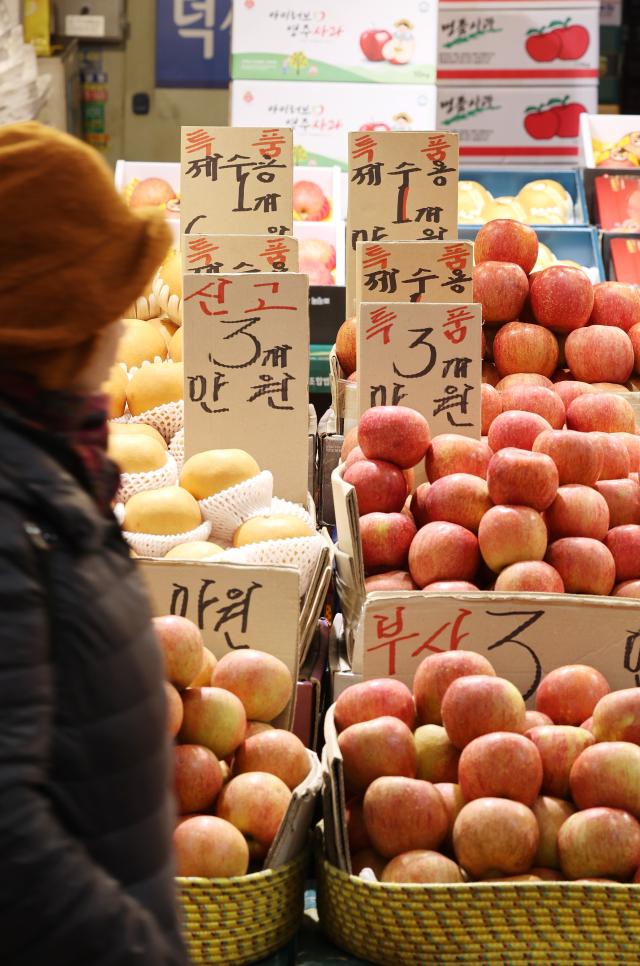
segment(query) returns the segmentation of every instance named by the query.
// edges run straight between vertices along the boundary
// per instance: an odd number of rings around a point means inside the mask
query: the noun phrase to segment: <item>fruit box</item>
[[[604,167],[608,169],[617,168],[637,169],[640,162],[640,115],[598,114],[595,109],[580,117],[580,160],[583,167],[588,168]],[[628,135],[635,135],[630,146],[630,155],[625,149],[627,145],[619,142],[627,142]],[[611,148],[614,152],[613,156],[609,155]],[[616,150],[620,147],[624,149],[620,152]]]
[[[126,196],[130,196],[137,183],[149,178],[159,179],[166,181],[177,197],[177,201],[174,206],[165,208],[165,213],[170,220],[179,220],[180,214],[179,198],[180,194],[180,165],[176,162],[131,162],[119,159],[116,163],[114,179],[116,190]]]
[[[632,284],[640,287],[640,234],[620,233],[605,233],[603,235],[603,254],[607,270],[607,279]],[[640,392],[635,392],[634,396],[640,397]]]
[[[348,133],[352,131],[387,131],[434,130],[436,114],[436,88],[432,85],[379,84],[374,90],[341,83],[314,84],[310,83],[291,84],[279,81],[256,81],[236,80],[231,83],[230,123],[236,126],[272,125],[292,128],[294,133],[294,159],[297,165],[339,166],[346,171],[348,167]]]
[[[455,130],[459,134],[461,162],[494,165],[497,159],[502,163],[533,163],[561,165],[576,165],[579,153],[579,121],[581,113],[597,111],[598,89],[597,81],[576,86],[564,81],[555,82],[553,87],[522,85],[501,87],[449,82],[438,87],[437,108],[437,130]]]
[[[605,231],[619,231],[640,232],[640,168],[636,170],[618,174],[596,174],[594,178],[595,205],[597,221],[600,227]]]
[[[547,246],[556,256],[557,260],[573,260],[588,270],[588,274],[594,284],[606,279],[597,229],[590,227],[557,226],[549,226],[544,228],[536,228],[536,232],[539,242]],[[473,226],[460,226],[459,231],[460,238],[473,241],[480,229]]]
[[[366,5],[340,0],[325,0],[320,5],[296,0],[285,6],[275,0],[234,0],[231,63],[232,79],[267,80],[294,82],[369,82],[391,84],[435,83],[436,65],[437,0],[406,0],[394,6],[383,0],[370,0]]]
[[[333,222],[341,218],[341,182],[340,171],[339,167],[329,168],[308,167],[294,166],[293,189],[294,224],[298,222]],[[312,182],[318,188],[319,192],[308,191],[308,182]]]
[[[474,180],[486,188],[494,198],[516,195],[529,182],[540,179],[551,179],[562,185],[569,194],[573,202],[573,220],[571,224],[577,226],[589,226],[589,219],[583,184],[579,170],[564,170],[541,168],[534,168],[513,170],[497,168],[462,168],[460,172],[460,181]]]
[[[299,242],[299,269],[301,273],[308,274],[310,286],[344,285],[345,277],[345,232],[343,223],[334,221],[323,222],[301,221],[293,221],[293,235]]]
[[[596,80],[599,75],[599,3],[594,0],[566,0],[561,5],[555,0],[480,0],[458,0],[451,2],[444,1],[439,6],[438,41],[438,81],[446,83],[455,80],[489,82],[493,84],[507,84],[523,80],[539,83],[552,82],[557,80],[579,82],[589,78]]]

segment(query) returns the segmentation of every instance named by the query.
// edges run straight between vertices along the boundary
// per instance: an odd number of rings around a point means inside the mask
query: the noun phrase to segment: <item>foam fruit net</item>
[[[319,558],[325,545],[321,536],[309,536],[267,541],[225,550],[222,556],[217,559],[221,562],[237,562],[258,565],[281,565],[295,567],[300,574],[299,596],[303,597],[308,589]]]
[[[238,527],[249,517],[269,512],[272,500],[273,477],[270,471],[263,471],[256,476],[198,502],[204,519],[211,521],[214,540],[230,541]]]
[[[135,416],[131,416],[129,421],[135,423],[144,423],[153,426],[164,438],[168,443],[184,425],[184,405],[182,400],[174,402],[166,403]]]
[[[282,514],[295,517],[306,524],[312,531],[316,529],[315,524],[310,514],[302,506],[280,498],[274,497],[265,509],[261,509],[248,515],[246,519],[250,517],[263,516],[275,514]]]
[[[171,439],[169,446],[169,452],[175,461],[177,466],[178,473],[181,473],[184,462],[184,429],[180,429]]]
[[[116,499],[120,502],[125,503],[136,493],[145,491],[158,489],[177,484],[178,472],[176,462],[172,456],[168,455],[166,464],[157,470],[144,473],[121,473],[120,484]]]
[[[156,558],[162,558],[174,547],[183,543],[208,540],[211,532],[211,524],[207,521],[192,530],[181,534],[163,536],[123,531],[123,536],[133,550],[140,556]]]

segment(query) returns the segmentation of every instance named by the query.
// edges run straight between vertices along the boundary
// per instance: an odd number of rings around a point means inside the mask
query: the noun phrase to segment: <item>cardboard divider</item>
[[[342,756],[338,745],[337,734],[334,719],[334,705],[328,709],[325,719],[324,732],[325,744],[322,755],[323,787],[324,841],[328,860],[335,866],[348,873],[352,873],[346,821],[346,798]]]
[[[312,751],[308,751],[311,768],[309,773],[302,783],[294,789],[290,803],[264,862],[264,869],[276,869],[289,863],[299,856],[305,847],[314,817],[316,801],[323,784],[323,776],[321,764],[316,754]]]

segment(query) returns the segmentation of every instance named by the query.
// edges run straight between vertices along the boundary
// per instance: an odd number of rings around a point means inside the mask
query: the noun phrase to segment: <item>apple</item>
[[[346,461],[351,452],[358,447],[358,426],[354,426],[348,430],[344,437],[340,453],[340,461]],[[360,458],[365,458],[360,448]]]
[[[570,803],[559,798],[543,795],[534,802],[532,810],[538,824],[540,836],[538,848],[534,860],[537,866],[542,866],[547,869],[560,869],[560,863],[557,844],[559,830],[567,819],[575,813],[575,808]]]
[[[622,741],[596,744],[585,749],[576,760],[571,770],[570,781],[571,796],[580,810],[603,806],[626,811],[638,818],[640,814],[640,749],[636,744]]]
[[[329,216],[331,208],[330,204],[321,187],[315,182],[307,180],[302,180],[294,183],[292,196],[294,213],[303,221],[322,221]]]
[[[374,849],[369,848],[360,850],[351,856],[351,864],[352,874],[359,876],[363,869],[368,868],[373,871],[378,881],[380,881],[385,868],[387,864],[387,860],[376,853]]]
[[[440,794],[431,782],[405,777],[379,777],[368,787],[364,796],[363,809],[365,826],[374,849],[388,859],[415,849],[437,849],[445,837],[448,827],[448,813]]]
[[[443,697],[451,684],[460,677],[471,675],[496,676],[491,664],[484,656],[472,651],[456,650],[429,655],[422,660],[415,673],[413,683],[413,693],[416,704],[418,723],[423,724],[442,724],[441,706]]]
[[[493,453],[489,445],[485,442],[454,434],[442,434],[437,436],[432,440],[426,453],[425,462],[425,468],[428,479],[432,483],[442,477],[449,476],[455,473],[466,473],[485,479],[489,462]]]
[[[374,512],[361,517],[359,522],[365,571],[370,572],[376,570],[405,569],[408,561],[409,550],[416,533],[415,522],[403,513],[386,513]]]
[[[248,721],[245,736],[245,741],[257,734],[259,734],[265,731],[275,730],[271,724],[265,722],[255,721]]]
[[[308,276],[309,286],[327,286],[334,285],[335,281],[329,269],[323,264],[314,258],[305,257],[300,253],[298,269],[300,273]]]
[[[510,565],[500,572],[496,580],[494,589],[501,592],[516,593],[526,592],[537,593],[564,593],[563,581],[557,571],[548,564],[542,561],[524,561]]]
[[[236,695],[223,688],[213,687],[188,688],[183,695],[184,716],[179,736],[181,742],[203,745],[214,753],[218,759],[222,759],[233,753],[243,741],[245,736],[247,719],[243,704]]]
[[[550,379],[543,375],[537,373],[525,372],[518,372],[509,374],[501,378],[496,387],[497,391],[501,393],[505,390],[517,386],[536,386],[553,389],[554,385]],[[522,323],[517,322],[506,324],[518,326]],[[501,332],[508,326],[503,326],[496,331]],[[546,330],[542,329],[548,335],[552,335]]]
[[[551,671],[543,678],[536,692],[536,709],[550,716],[556,725],[578,726],[592,714],[599,700],[610,692],[610,687],[604,675],[596,669],[587,665],[575,664],[562,666]]]
[[[545,454],[551,458],[557,467],[560,485],[571,484],[583,484],[592,487],[599,478],[603,460],[601,445],[588,435],[574,430],[550,430],[540,434],[533,443],[533,452]]]
[[[213,804],[223,785],[222,772],[217,758],[214,753],[207,748],[194,744],[181,744],[173,749],[173,763],[174,789],[178,814],[184,814],[201,812],[207,809]]]
[[[329,273],[336,267],[336,250],[334,245],[320,238],[305,238],[299,240],[299,257],[300,265],[299,269],[300,273],[306,273],[306,269],[303,269],[302,263],[306,262],[315,267],[324,269]],[[330,280],[326,284],[334,284],[333,278],[329,275]],[[315,284],[324,284],[316,282]]]
[[[640,579],[640,524],[626,524],[611,529],[606,537],[605,543],[613,555],[616,569],[616,582],[619,583],[624,581]]]
[[[460,757],[460,752],[450,741],[444,727],[434,724],[428,724],[418,727],[414,734],[418,760],[416,778],[434,783],[445,782],[456,782],[458,773],[458,761]]]
[[[385,591],[403,591],[418,590],[417,586],[408,571],[400,570],[392,570],[369,576],[365,580],[365,589],[366,593]]]
[[[466,803],[462,795],[459,784],[448,782],[435,783],[434,787],[438,790],[444,802],[448,817],[448,830],[441,847],[448,851],[452,851],[453,847],[452,835],[455,822],[458,814]]]
[[[437,852],[426,850],[413,850],[399,855],[392,859],[384,869],[380,881],[394,883],[412,883],[447,884],[460,883],[464,881],[459,868],[454,861]]]
[[[634,370],[636,373],[640,373],[640,322],[635,324],[628,330],[628,334],[631,341],[634,353]]]
[[[594,301],[593,286],[587,275],[580,269],[562,265],[553,265],[533,275],[530,288],[531,307],[536,320],[545,327],[562,333],[570,332],[587,324],[590,317]]]
[[[357,368],[356,344],[357,334],[357,320],[354,316],[343,322],[337,332],[335,345],[337,358],[344,373],[347,377],[353,373]]]
[[[604,382],[623,383],[629,378],[634,367],[634,352],[631,340],[624,330],[611,326],[593,325],[571,332],[566,341],[565,352],[568,366],[577,379],[590,383],[600,383]]]
[[[500,376],[495,366],[491,362],[483,361],[481,373],[482,384],[487,384],[495,387],[500,380]]]
[[[291,801],[292,793],[285,783],[274,775],[262,772],[249,772],[235,776],[223,788],[216,803],[216,815],[234,825],[247,839],[252,859],[263,860],[276,836]]]
[[[186,618],[175,615],[153,617],[153,626],[158,643],[164,659],[165,676],[169,682],[178,688],[186,688],[198,673],[202,665],[204,644],[201,632],[195,624]]]
[[[628,452],[630,465],[630,473],[637,473],[640,469],[640,436],[634,433],[615,433],[611,435],[623,442]]]
[[[616,879],[627,880],[631,878],[640,864],[640,824],[633,816],[622,810],[600,807],[577,812],[565,821],[558,832],[558,849],[562,871],[571,880],[604,876]]]
[[[227,652],[218,662],[212,676],[212,686],[219,688],[224,688],[236,695],[244,706],[248,719],[270,722],[285,710],[291,699],[293,691],[293,679],[288,667],[278,658],[266,652],[251,648]]]
[[[624,397],[608,393],[597,393],[578,396],[569,406],[566,413],[567,423],[567,428],[585,432],[599,431],[607,433],[615,433],[622,432],[635,433],[635,418],[634,411],[631,405]]]
[[[449,594],[468,591],[479,591],[478,586],[468,581],[454,580],[448,581],[436,581],[421,588],[422,592]]]
[[[427,524],[418,531],[411,544],[409,551],[409,569],[413,579],[419,587],[441,580],[472,580],[478,568],[479,560],[478,539],[472,532],[457,524],[440,521]]]
[[[174,832],[173,840],[178,876],[212,878],[223,878],[246,875],[249,865],[249,848],[243,835],[230,823],[214,816],[196,815],[181,821]]]
[[[545,518],[550,541],[566,537],[588,537],[602,541],[606,538],[609,527],[609,510],[605,498],[592,487],[581,484],[569,484],[559,487],[555,498],[546,511]]]
[[[625,741],[640,745],[640,689],[634,687],[613,692],[602,697],[594,709],[592,728],[597,742],[608,742]]]
[[[136,184],[129,198],[129,205],[131,208],[158,207],[166,207],[167,203],[176,199],[176,194],[171,186],[165,179],[161,178],[149,177],[141,180]]]
[[[412,502],[412,511],[417,524],[422,527],[429,523],[443,521],[461,526],[475,533],[484,514],[492,505],[485,479],[466,473],[455,473],[435,480],[432,484],[420,484]]]
[[[496,452],[490,462],[487,475],[488,494],[495,504],[525,505],[539,511],[544,510],[552,504],[558,491],[558,471],[552,458],[542,453],[508,447]]]
[[[502,411],[502,401],[499,393],[493,386],[483,383],[481,386],[481,429],[482,435],[486,435],[492,422]]]
[[[183,705],[181,696],[175,687],[165,680],[164,685],[167,701],[167,715],[168,729],[170,737],[175,738],[180,730],[183,718]]]
[[[309,773],[311,767],[307,750],[301,740],[293,733],[280,729],[270,729],[248,737],[235,754],[233,768],[234,775],[250,772],[266,772],[277,776],[292,790],[302,783]]]
[[[539,374],[549,378],[558,366],[559,353],[558,342],[554,334],[542,326],[532,323],[514,321],[503,325],[497,332],[493,345],[493,352],[496,368],[502,377],[514,374]]]
[[[489,430],[488,438],[489,446],[494,453],[503,448],[512,447],[528,450],[532,450],[536,438],[542,433],[552,428],[549,422],[541,416],[535,413],[517,410],[510,412],[504,412],[495,418]]]
[[[369,460],[365,458],[352,461],[343,474],[344,481],[354,486],[357,495],[358,509],[360,515],[378,511],[386,513],[402,511],[407,493],[406,481],[401,469],[391,463],[380,460]],[[357,451],[353,450],[348,459]]]
[[[627,478],[630,472],[630,466],[629,451],[617,433],[593,432],[586,434],[587,438],[598,443],[602,453],[602,464],[599,476],[599,481],[616,480],[623,480]]]
[[[360,47],[364,55],[369,61],[376,62],[383,61],[384,57],[382,52],[385,45],[393,39],[392,34],[385,30],[370,29],[365,31],[361,34],[359,39]]]
[[[506,262],[514,263],[520,266],[526,275],[530,273],[536,263],[538,256],[538,241],[536,233],[531,227],[515,220],[509,219],[496,219],[486,223],[477,234],[474,246],[474,256],[476,265],[489,261]]]
[[[547,715],[541,712],[527,709],[525,713],[525,734],[533,728],[553,724],[551,718]]]
[[[636,599],[640,599],[640,580],[631,580],[617,584],[612,592],[612,596]]]
[[[542,790],[543,794],[565,799],[569,797],[569,778],[572,766],[583,750],[595,742],[594,735],[582,727],[548,724],[529,729],[526,733],[527,738],[536,745],[542,761],[543,771]]]
[[[345,819],[347,828],[349,848],[352,855],[366,849],[371,848],[371,843],[364,824],[363,805],[362,797],[350,799],[346,804],[345,809]]]
[[[541,881],[564,881],[563,875],[560,871],[543,867],[535,866],[531,869],[531,875],[536,877]]]
[[[382,716],[372,720],[358,723],[345,728],[338,737],[338,743],[343,759],[345,780],[354,793],[362,792],[377,778],[384,776],[399,776],[415,778],[417,765],[417,754],[412,732],[403,721],[391,716]]]
[[[553,386],[554,391],[559,395],[563,402],[566,410],[574,399],[582,395],[594,393],[598,391],[588,383],[575,380],[571,378],[558,381],[554,381]]]
[[[566,414],[564,405],[561,399],[552,389],[539,386],[514,386],[502,391],[502,398],[503,412],[514,411],[522,411],[536,413],[547,421],[553,429],[560,429],[564,427]]]
[[[494,731],[522,733],[524,726],[525,707],[523,698],[515,685],[505,679],[490,675],[471,675],[459,677],[450,684],[443,697],[441,708],[443,723],[452,744],[461,749],[470,743],[473,739]]]
[[[518,264],[495,261],[486,261],[475,265],[473,271],[473,302],[482,304],[482,321],[489,324],[509,322],[518,319],[529,293],[529,284],[525,273]]]
[[[210,686],[212,674],[217,663],[217,659],[205,645],[203,649],[202,663],[199,672],[190,683],[190,687]]]
[[[466,801],[489,797],[515,800],[531,807],[538,796],[542,785],[543,769],[541,757],[534,743],[522,735],[500,731],[475,738],[465,746],[460,756],[458,771],[461,792]]]
[[[612,281],[598,283],[594,287],[594,303],[590,319],[590,324],[605,326],[616,326],[626,332],[630,331],[632,327],[640,323],[640,295],[634,286]]]
[[[615,581],[615,563],[611,552],[600,542],[591,538],[576,537],[558,539],[549,546],[545,559],[549,563],[558,571],[564,583],[566,593],[608,596],[613,588]]]
[[[336,728],[339,732],[350,726],[384,716],[398,718],[410,729],[415,728],[416,712],[413,695],[407,686],[400,681],[389,678],[379,678],[364,681],[346,688],[335,701],[334,717]]]
[[[547,547],[547,530],[542,516],[534,509],[524,506],[502,505],[492,507],[484,516],[480,524],[478,535],[479,549],[486,564],[495,574],[512,564],[522,561],[536,561],[543,560]]]
[[[429,428],[426,419],[415,410],[402,406],[379,406],[368,409],[362,416],[358,425],[358,441],[367,459],[385,460],[405,469],[413,467],[424,458],[430,442]]]
[[[522,803],[500,798],[479,798],[465,805],[456,819],[453,832],[453,842],[456,859],[462,868],[473,877],[478,878],[490,873],[503,873],[507,875],[517,875],[525,873],[531,868],[537,851],[540,836],[536,818],[532,811]]]
[[[344,460],[344,470],[345,472],[355,464],[360,461],[365,461],[366,459],[360,445],[356,445],[350,449]]]

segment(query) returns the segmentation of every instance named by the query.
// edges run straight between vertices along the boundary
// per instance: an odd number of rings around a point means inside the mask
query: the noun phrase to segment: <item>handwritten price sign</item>
[[[286,235],[292,232],[293,150],[292,130],[279,128],[183,127],[181,133],[181,234],[216,232],[220,234],[257,234]]]
[[[298,241],[290,236],[256,235],[213,235],[191,234],[182,236],[182,261],[184,273],[209,274],[275,272],[298,272]]]
[[[472,302],[473,245],[469,242],[460,241],[442,242],[412,242],[394,241],[390,242],[356,243],[356,268],[357,302],[408,302],[412,303],[435,302]]]
[[[270,469],[274,476],[277,495],[295,502],[306,502],[307,487],[309,334],[308,277],[296,274],[261,273],[211,276],[185,274],[184,281],[185,456],[213,448],[243,448],[252,454],[262,469]]]
[[[457,235],[458,138],[456,134],[435,132],[355,132],[349,134],[349,194],[347,236],[347,311],[354,306],[357,297],[356,272],[356,247],[358,242],[378,242],[386,240],[431,241],[453,241]]]
[[[481,306],[474,304],[447,303],[427,304],[364,302],[360,305],[357,337],[358,369],[357,387],[359,412],[378,405],[404,405],[421,412],[429,422],[432,435],[443,433],[458,433],[479,438],[481,433],[480,401],[481,371]]]

